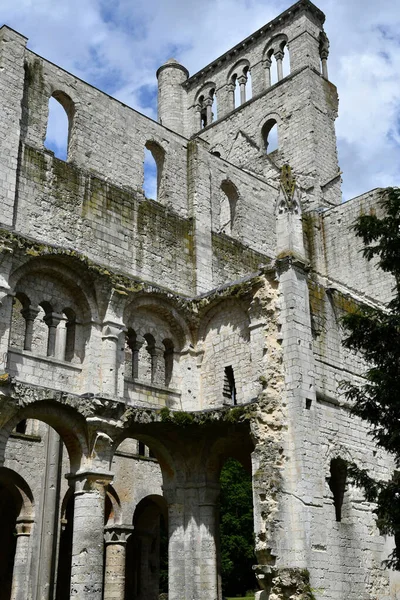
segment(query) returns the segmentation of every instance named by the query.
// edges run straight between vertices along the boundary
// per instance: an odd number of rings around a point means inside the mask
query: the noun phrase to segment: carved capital
[[[105,321],[103,324],[102,335],[102,339],[112,339],[117,340],[121,334],[126,331],[126,327],[122,323],[118,323],[110,321]]]
[[[70,485],[75,485],[75,493],[81,493],[98,491],[103,492],[108,484],[112,482],[114,474],[110,472],[94,471],[85,470],[87,471],[79,471],[74,474],[67,474],[66,477]]]
[[[21,311],[22,316],[23,316],[26,321],[34,321],[40,311],[39,308],[34,308],[33,306],[29,306]]]
[[[135,527],[131,525],[111,525],[105,527],[104,532],[104,537],[106,545],[114,544],[125,545],[127,542]]]
[[[282,61],[284,57],[284,53],[281,49],[278,50],[274,52],[274,56],[277,61]]]
[[[22,518],[17,519],[15,530],[15,534],[17,537],[22,536],[30,536],[32,531],[32,528],[34,520],[31,518],[26,518],[22,517]]]

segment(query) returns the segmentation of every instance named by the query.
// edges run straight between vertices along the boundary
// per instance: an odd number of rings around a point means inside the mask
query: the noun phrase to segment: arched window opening
[[[252,483],[251,474],[242,465],[239,461],[233,458],[229,458],[221,469],[220,478],[219,523],[220,550],[219,567],[222,583],[222,595],[226,597],[246,596],[248,592],[258,588],[253,568],[256,559],[254,553],[254,528]]]
[[[241,103],[240,90],[240,86],[237,80],[237,76],[235,74],[232,78],[232,83],[234,87],[234,108],[240,107]]]
[[[21,434],[26,434],[27,432],[27,419],[22,419],[17,425],[15,429],[15,432]]]
[[[237,403],[236,390],[234,374],[233,367],[230,365],[224,368],[224,375],[223,392],[224,402],[229,404],[236,405]]]
[[[249,69],[247,69],[246,74],[247,78],[245,88],[245,100],[246,102],[250,100],[252,97],[252,82],[251,73]]]
[[[167,521],[167,504],[162,496],[148,496],[139,502],[135,510],[133,521],[134,530],[127,543],[126,552],[126,567],[125,588],[126,598],[158,598],[161,593],[168,594],[168,544]]]
[[[269,119],[264,125],[262,129],[262,135],[263,145],[266,154],[270,154],[278,149],[278,127],[277,122],[273,119]]]
[[[162,184],[162,178],[165,159],[165,151],[160,145],[153,141],[149,141],[145,144],[144,157],[144,178],[143,189],[146,197],[160,201],[163,195]]]
[[[346,486],[347,472],[347,465],[345,461],[339,457],[331,460],[330,467],[329,487],[333,495],[335,510],[336,521],[340,523],[342,516],[342,508],[344,495]]]
[[[49,108],[47,129],[44,144],[45,147],[53,152],[56,157],[62,160],[67,160],[71,139],[73,127],[73,120],[75,111],[73,102],[64,92],[55,91],[49,101]]]
[[[0,600],[9,600],[11,596],[15,556],[16,555],[17,539],[15,532],[17,520],[19,514],[22,506],[22,500],[18,498],[14,490],[12,484],[7,485],[0,480],[0,513],[2,520],[2,524],[0,528],[0,579],[1,583],[0,596]]]
[[[205,93],[204,93],[198,97],[196,108],[200,116],[200,124],[199,122],[200,130],[210,125],[217,117],[217,99],[215,89],[216,88],[212,87]]]
[[[230,181],[226,180],[221,185],[220,221],[219,231],[229,235],[232,233],[235,221],[236,211],[238,198],[238,194],[235,186]]]
[[[155,338],[150,334],[145,334],[144,337],[145,342],[139,347],[138,362],[139,380],[143,382],[153,383],[155,379],[156,369],[156,357]]]
[[[165,378],[165,386],[169,388],[172,378],[173,372],[174,352],[174,348],[173,343],[169,338],[163,341],[164,350]]]
[[[32,340],[31,345],[31,349],[34,354],[42,356],[47,356],[48,340],[49,330],[47,325],[45,322],[46,313],[42,305],[38,305],[38,313],[33,323]]]
[[[277,83],[278,81],[278,73],[276,59],[274,55],[273,50],[269,53],[270,67],[270,84],[271,86]]]
[[[10,346],[21,350],[31,348],[26,348],[26,339],[28,316],[27,311],[29,308],[30,303],[28,298],[23,294],[17,293],[13,301],[12,319],[10,337]]]
[[[217,95],[215,90],[213,88],[212,93],[212,105],[211,109],[212,113],[212,122],[216,121],[218,118],[218,110]]]
[[[56,593],[55,600],[69,600],[70,594],[72,552],[73,532],[74,510],[74,495],[72,490],[68,491],[64,501],[64,509],[61,516],[61,528],[60,535]]]
[[[146,455],[146,447],[144,443],[140,441],[138,443],[138,451],[137,449],[138,456],[145,457]]]
[[[283,78],[286,77],[290,74],[290,58],[289,51],[288,47],[286,43],[284,43],[281,48],[282,52],[283,52],[282,65],[282,74]]]

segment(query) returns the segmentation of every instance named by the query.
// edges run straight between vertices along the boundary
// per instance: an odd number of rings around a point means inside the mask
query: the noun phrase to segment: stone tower
[[[217,508],[221,467],[230,456],[239,460],[252,473],[256,572],[261,600],[293,598],[327,600],[396,599],[399,589],[396,577],[381,566],[394,543],[379,536],[370,506],[346,478],[346,462],[355,460],[380,477],[390,477],[394,465],[372,443],[364,423],[352,417],[339,389],[342,379],[359,380],[364,365],[342,347],[341,315],[357,302],[383,304],[390,298],[392,282],[363,258],[349,226],[360,212],[375,209],[381,190],[374,190],[342,205],[334,126],[338,105],[336,89],[327,77],[328,41],[323,28],[324,14],[308,0],[302,0],[194,75],[172,58],[157,70],[159,122],[154,122],[28,50],[26,38],[4,25],[0,30],[0,254],[0,515],[0,600],[153,600],[158,598],[161,521],[168,530],[169,600],[221,600]],[[62,104],[68,119],[68,156],[64,162],[45,147],[50,97]],[[157,172],[157,198],[147,198],[143,190],[145,148],[153,155]]]

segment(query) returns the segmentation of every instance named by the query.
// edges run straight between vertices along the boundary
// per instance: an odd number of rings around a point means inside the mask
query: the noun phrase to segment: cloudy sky
[[[293,4],[290,0],[158,0],[0,0],[0,22],[9,25],[29,38],[29,48],[149,116],[156,118],[156,68],[172,56],[182,62],[192,74]],[[331,43],[329,62],[329,79],[338,86],[340,99],[340,115],[336,123],[337,128],[340,164],[343,174],[344,199],[348,199],[371,188],[400,183],[400,0],[317,0],[316,4],[326,13],[326,30]]]

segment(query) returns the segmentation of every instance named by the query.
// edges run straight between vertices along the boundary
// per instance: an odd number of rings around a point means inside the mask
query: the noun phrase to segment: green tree
[[[220,526],[221,568],[223,593],[228,596],[245,595],[246,591],[257,588],[256,582],[252,566],[255,562],[254,547],[253,518],[252,484],[251,477],[236,459],[228,459],[221,470],[220,481],[221,490],[220,499]]]
[[[352,413],[367,421],[371,427],[370,432],[377,444],[393,456],[396,468],[400,468],[400,188],[389,188],[382,193],[380,201],[382,216],[371,214],[362,215],[358,218],[354,227],[356,233],[364,242],[363,254],[369,261],[375,259],[382,270],[393,276],[394,287],[392,300],[383,308],[378,308],[363,306],[345,316],[343,322],[348,332],[344,343],[346,347],[359,353],[365,358],[369,366],[365,374],[365,379],[362,385],[345,384],[345,394],[352,404]],[[375,480],[367,471],[352,465],[348,468],[350,476],[363,488],[368,501],[376,503],[377,524],[382,534],[394,535],[396,546],[386,564],[395,569],[400,569],[400,475],[396,472],[390,481]]]

